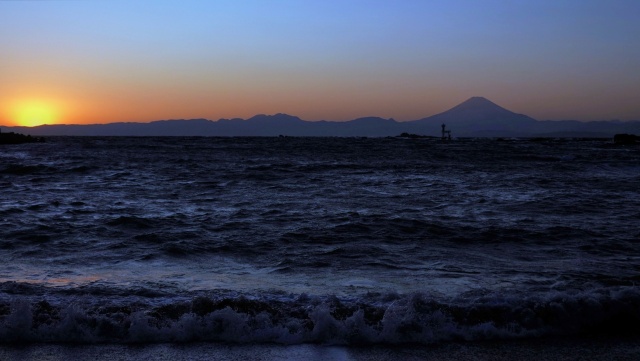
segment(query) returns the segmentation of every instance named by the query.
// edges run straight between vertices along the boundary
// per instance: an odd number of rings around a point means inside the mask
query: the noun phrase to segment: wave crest
[[[549,295],[546,299],[509,297],[494,295],[443,302],[423,294],[399,295],[372,295],[357,299],[340,299],[334,296],[316,297],[301,295],[284,299],[271,296],[254,296],[222,297],[202,296],[153,304],[143,297],[105,300],[74,298],[75,302],[60,296],[56,299],[16,298],[0,304],[0,341],[7,343],[19,342],[132,343],[217,341],[244,343],[272,343],[289,344],[312,343],[339,344],[428,344],[452,340],[463,341],[585,334],[637,334],[640,330],[640,294],[636,288],[618,288],[594,292],[568,293]]]

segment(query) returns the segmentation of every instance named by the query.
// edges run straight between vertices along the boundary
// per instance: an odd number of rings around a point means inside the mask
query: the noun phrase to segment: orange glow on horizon
[[[60,102],[48,99],[32,98],[25,98],[10,102],[6,111],[9,121],[19,126],[33,127],[46,124],[56,124],[60,121],[65,109],[64,105]]]

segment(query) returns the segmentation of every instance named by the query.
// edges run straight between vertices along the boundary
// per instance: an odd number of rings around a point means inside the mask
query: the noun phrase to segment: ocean
[[[313,345],[348,347],[442,347],[453,343],[469,347],[479,343],[538,342],[558,338],[616,337],[637,340],[640,331],[640,194],[640,146],[616,146],[608,139],[459,139],[451,141],[394,138],[214,137],[49,137],[45,143],[0,146],[0,342],[4,345],[74,344],[87,345],[229,344],[250,347],[269,345],[291,349]]]

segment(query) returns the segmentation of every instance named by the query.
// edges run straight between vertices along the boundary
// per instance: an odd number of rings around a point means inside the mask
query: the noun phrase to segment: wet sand
[[[640,337],[614,338],[539,340],[495,342],[452,343],[429,346],[383,347],[354,347],[311,345],[282,346],[278,345],[245,345],[204,343],[182,344],[123,345],[115,344],[93,345],[71,345],[49,344],[27,345],[0,345],[0,360],[51,361],[86,360],[130,361],[137,360],[234,360],[242,361],[257,360],[297,360],[314,361],[327,360],[364,361],[433,360],[437,361],[460,360],[521,360],[638,360],[640,356]]]

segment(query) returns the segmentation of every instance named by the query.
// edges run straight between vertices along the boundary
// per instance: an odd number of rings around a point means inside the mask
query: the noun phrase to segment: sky
[[[343,121],[366,116],[376,116],[404,121],[423,118],[446,110],[473,96],[482,96],[510,110],[542,120],[640,120],[640,0],[321,0],[221,1],[169,0],[138,1],[134,0],[50,1],[0,1],[0,125],[79,124],[122,122],[145,122],[162,119],[221,118],[248,118],[257,114],[287,113],[309,120]]]

